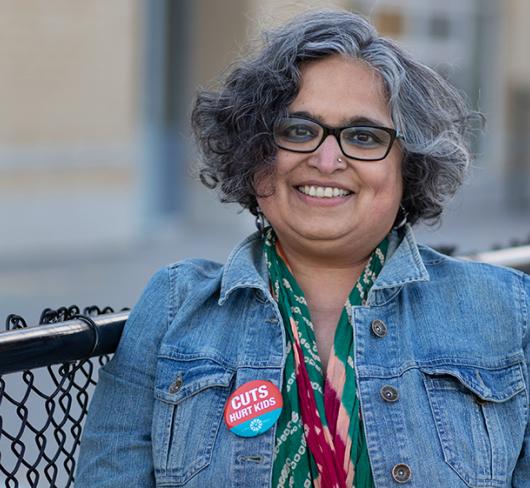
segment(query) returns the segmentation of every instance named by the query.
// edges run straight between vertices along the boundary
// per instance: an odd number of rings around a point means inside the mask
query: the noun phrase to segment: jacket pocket
[[[466,366],[442,366],[422,368],[424,381],[432,413],[445,461],[462,479],[469,487],[506,487],[516,462],[519,450],[516,439],[520,438],[524,429],[526,414],[525,402],[526,398],[524,378],[521,365],[516,364],[495,370]]]
[[[163,356],[158,359],[155,383],[155,400],[152,429],[155,472],[158,486],[169,484],[179,486],[186,484],[190,478],[209,465],[221,423],[225,404],[227,400],[234,371],[208,358],[178,359]]]

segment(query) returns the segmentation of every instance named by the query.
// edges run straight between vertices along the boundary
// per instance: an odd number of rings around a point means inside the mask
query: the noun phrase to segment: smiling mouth
[[[321,198],[331,198],[344,197],[348,196],[352,194],[352,192],[341,188],[333,187],[327,187],[310,185],[306,185],[302,186],[297,186],[296,189],[300,192],[304,194],[312,197]]]

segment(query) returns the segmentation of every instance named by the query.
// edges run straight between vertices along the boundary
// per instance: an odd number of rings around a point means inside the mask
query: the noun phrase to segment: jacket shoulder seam
[[[176,262],[169,265],[167,267],[170,271],[174,271],[177,273],[179,273],[185,269],[189,269],[200,274],[204,277],[212,278],[216,277],[219,273],[225,267],[222,264],[214,261],[207,261],[211,263],[219,266],[219,268],[214,271],[210,273],[203,269],[196,261],[193,257],[192,259],[187,259]]]
[[[444,262],[465,265],[489,268],[490,269],[508,273],[518,277],[525,274],[520,270],[505,266],[464,258],[445,255],[427,246],[419,245],[420,251],[425,265],[437,265]],[[436,256],[431,259],[423,257],[424,252],[432,253]]]
[[[527,337],[529,333],[530,312],[529,308],[530,302],[530,275],[522,272],[520,276],[521,290],[520,296],[521,302],[521,308],[523,315],[523,337]]]

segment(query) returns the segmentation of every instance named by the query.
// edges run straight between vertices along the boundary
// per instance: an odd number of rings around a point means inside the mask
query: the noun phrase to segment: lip
[[[354,190],[340,183],[334,182],[326,182],[314,180],[306,180],[298,183],[292,186],[296,189],[301,186],[312,186],[329,187],[338,188],[342,190],[348,191],[355,194]]]
[[[293,190],[296,195],[304,204],[309,205],[315,207],[334,207],[342,205],[348,202],[355,196],[354,192],[346,196],[338,197],[327,197],[329,198],[314,197],[307,195],[298,190],[297,187],[300,186],[310,185],[315,186],[331,186],[350,191],[342,186],[338,186],[334,184],[310,183],[304,183],[293,187]]]

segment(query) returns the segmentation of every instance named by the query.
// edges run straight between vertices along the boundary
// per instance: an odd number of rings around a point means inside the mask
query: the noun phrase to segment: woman
[[[204,260],[189,260],[166,267],[155,275],[131,314],[114,359],[102,369],[82,441],[76,486],[253,486],[389,487],[401,484],[418,487],[530,487],[530,435],[528,431],[530,277],[516,271],[451,259],[415,242],[410,225],[422,220],[437,221],[446,200],[461,184],[469,159],[466,135],[472,116],[456,91],[434,72],[417,62],[356,15],[341,10],[308,13],[270,33],[258,54],[242,60],[230,73],[219,91],[198,94],[192,121],[204,157],[203,178],[210,186],[220,185],[223,201],[236,201],[256,215],[259,231],[237,246],[224,266]]]

